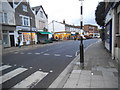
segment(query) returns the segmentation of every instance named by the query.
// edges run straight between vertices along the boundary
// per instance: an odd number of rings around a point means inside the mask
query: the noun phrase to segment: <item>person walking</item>
[[[20,49],[21,46],[20,44],[21,40],[20,42],[20,37],[18,37],[18,46]]]

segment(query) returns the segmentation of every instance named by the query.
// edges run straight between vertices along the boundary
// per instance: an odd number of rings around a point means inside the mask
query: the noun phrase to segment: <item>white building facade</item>
[[[48,32],[48,16],[45,12],[42,6],[35,6],[37,7],[32,7],[33,12],[35,16],[35,21],[37,32],[37,39],[38,41],[43,40],[49,39],[48,38],[48,34],[50,34],[46,32]],[[44,35],[43,33],[44,31]]]
[[[2,41],[3,47],[10,47],[15,46],[15,28],[16,30],[15,21],[15,11],[11,6],[7,0],[0,0],[0,24],[2,24],[2,34],[1,32],[2,36],[1,34],[2,38]]]

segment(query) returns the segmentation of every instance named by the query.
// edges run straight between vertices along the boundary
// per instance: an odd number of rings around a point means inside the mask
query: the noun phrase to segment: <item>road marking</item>
[[[20,68],[16,69],[0,77],[0,81],[2,78],[2,82],[0,82],[0,84],[1,84],[10,79],[14,77],[27,70],[28,69],[23,68]]]
[[[39,55],[41,53],[36,53],[34,54]]]
[[[20,54],[26,54],[22,52],[21,52]]]
[[[54,54],[54,56],[62,56],[59,54]]]
[[[0,67],[0,71],[7,69],[13,66],[8,65],[5,65]]]
[[[51,69],[49,72],[53,72]]]
[[[15,88],[32,88],[45,77],[48,73],[43,72],[39,71],[36,71],[36,72],[32,74],[28,77],[14,86],[12,87]]]
[[[75,56],[77,56],[79,51],[80,54],[80,50],[78,50],[77,52],[76,50]]]
[[[45,55],[51,55],[47,53],[44,53],[46,54],[42,54]]]
[[[33,54],[31,53],[26,53],[29,54]]]
[[[43,69],[38,69],[41,71]]]
[[[18,52],[14,52],[14,54],[18,54]]]
[[[72,55],[64,55],[67,57],[72,57]]]
[[[17,66],[15,63],[14,66]]]
[[[30,67],[31,70],[33,67]]]

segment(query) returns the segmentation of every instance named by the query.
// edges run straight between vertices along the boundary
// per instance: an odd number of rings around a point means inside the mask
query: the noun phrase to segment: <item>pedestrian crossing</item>
[[[13,88],[31,88],[35,86],[39,81],[45,77],[48,73],[44,73],[40,71],[37,71],[31,75],[27,78],[22,81],[14,86]]]
[[[10,88],[34,88],[34,86],[36,86],[42,79],[46,77],[49,73],[48,72],[38,71],[40,70],[36,71],[29,75],[25,78]],[[0,77],[0,84],[2,84],[8,81],[8,80],[12,80],[13,78],[18,76],[19,75],[24,73],[22,72],[26,73],[27,73],[27,72],[29,69],[21,67],[17,67],[19,68],[15,68],[14,70],[8,72],[1,76]],[[4,65],[0,67],[0,71],[6,70],[12,68],[12,66],[8,65]]]
[[[5,65],[0,67],[0,71],[4,70],[11,67],[10,65]]]

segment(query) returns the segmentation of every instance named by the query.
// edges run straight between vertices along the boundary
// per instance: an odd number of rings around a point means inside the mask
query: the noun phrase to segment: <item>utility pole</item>
[[[80,41],[80,68],[83,69],[84,69],[84,51],[83,38],[80,33],[80,38],[81,36]],[[81,1],[80,12],[81,19],[80,22],[80,28],[82,33],[83,25],[83,0],[78,0]]]

